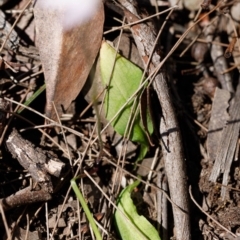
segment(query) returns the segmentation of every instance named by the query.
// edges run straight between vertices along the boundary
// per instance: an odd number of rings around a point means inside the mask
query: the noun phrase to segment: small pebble
[[[233,5],[230,11],[231,13],[232,18],[236,21],[240,22],[240,2],[237,2],[237,3]]]
[[[203,1],[201,0],[184,0],[183,3],[184,7],[190,11],[194,11],[199,10]]]
[[[196,61],[200,63],[203,62],[204,58],[205,58],[206,54],[208,51],[208,45],[205,43],[197,42],[195,43],[194,43],[191,49],[191,55]]]
[[[219,84],[216,78],[209,77],[204,79],[206,80],[204,81],[202,86],[203,88],[204,93],[210,97],[212,99],[213,99],[215,92],[216,88]]]

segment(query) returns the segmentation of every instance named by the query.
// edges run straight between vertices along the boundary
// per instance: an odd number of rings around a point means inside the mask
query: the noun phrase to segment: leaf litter
[[[117,200],[121,191],[137,179],[142,183],[133,190],[140,196],[134,202],[138,214],[144,216],[154,227],[162,239],[237,239],[240,225],[239,212],[239,68],[240,61],[239,24],[239,2],[207,1],[191,1],[185,0],[179,4],[175,1],[144,1],[131,4],[122,0],[117,2],[105,1],[103,19],[103,10],[98,12],[99,16],[91,22],[84,31],[80,27],[70,33],[53,29],[47,19],[42,19],[42,25],[38,25],[34,4],[26,0],[16,1],[0,1],[2,5],[0,17],[1,49],[1,95],[2,99],[1,110],[1,202],[9,202],[13,209],[0,208],[2,220],[0,227],[4,239],[93,239],[88,222],[83,211],[70,187],[70,181],[73,176],[80,175],[79,186],[95,219],[105,239],[119,239],[117,228],[112,219],[117,207]],[[147,154],[141,162],[136,162],[140,149],[137,143],[118,134],[107,120],[103,105],[109,86],[101,86],[98,55],[104,31],[104,39],[115,45],[118,52],[143,70],[146,83],[150,81],[149,90],[150,104],[143,105],[152,113],[154,132],[151,136],[154,146],[149,146]],[[21,166],[10,154],[6,148],[14,128],[29,145],[29,149],[36,149],[35,156],[46,156],[30,160],[30,167]],[[60,176],[51,176],[45,170],[51,158],[66,166],[59,172]],[[47,32],[45,40],[39,46],[36,40],[40,31],[35,31],[34,25]],[[30,152],[22,147],[15,155],[30,157]],[[47,98],[45,93],[34,94],[43,87],[46,80]],[[53,35],[58,33],[62,41],[58,47]],[[16,106],[15,102],[24,103],[26,100],[29,107],[22,111],[23,105]],[[42,198],[34,201],[29,194],[42,194]],[[54,60],[54,64],[47,62],[43,57],[44,50],[48,54],[47,61]],[[78,71],[84,64],[87,70],[83,75]],[[52,73],[53,79],[49,82],[46,68]],[[87,49],[93,50],[94,54],[82,54]],[[71,45],[69,57],[64,48]],[[194,203],[194,198],[201,208],[201,212]],[[159,13],[149,20],[141,20],[153,15]],[[160,67],[160,72],[154,77],[155,71]],[[53,54],[56,46],[58,58]],[[37,113],[52,117],[54,121]],[[45,202],[44,194],[50,198]],[[163,76],[157,83],[158,75]],[[191,197],[188,189],[191,185]],[[129,116],[134,117],[134,111]],[[78,57],[84,60],[79,62]],[[33,175],[39,173],[38,177]]]

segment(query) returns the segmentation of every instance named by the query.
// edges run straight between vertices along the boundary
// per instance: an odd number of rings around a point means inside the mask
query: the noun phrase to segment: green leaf
[[[116,210],[114,217],[118,232],[123,240],[140,240],[144,239],[151,240],[160,240],[159,234],[158,233],[156,229],[149,223],[147,219],[143,216],[138,215],[136,208],[131,198],[131,193],[136,186],[141,182],[139,181],[134,182],[134,183],[123,190],[120,195],[117,202],[118,210]]]
[[[45,84],[41,86],[28,100],[23,103],[25,104],[23,105],[28,106],[41,94],[46,88]],[[24,107],[20,107],[18,111],[16,112],[19,114],[25,109]]]
[[[131,110],[134,109],[136,113],[136,106],[133,106],[133,100],[128,103],[127,102],[132,96],[140,86],[143,73],[142,70],[132,63],[125,58],[117,54],[117,58],[116,55],[116,50],[111,47],[110,45],[105,42],[103,42],[100,52],[100,65],[102,80],[105,85],[108,85],[108,91],[104,102],[106,117],[109,121],[118,113],[121,108],[125,105],[123,109],[119,114],[114,120],[112,124],[116,132],[123,136],[128,125],[129,119],[132,115],[136,114]],[[141,145],[140,152],[138,159],[142,159],[146,154],[148,150],[149,144],[144,128],[141,122],[140,112],[141,111],[137,110],[136,116],[129,139],[140,144]],[[148,116],[148,123],[149,133],[152,134],[153,130],[153,125]],[[116,61],[114,65],[115,58],[116,56]],[[113,73],[112,70],[114,64]]]
[[[78,177],[71,179],[70,184],[71,182],[71,187],[72,187],[83,209],[92,228],[97,240],[102,240],[101,234],[100,233],[97,227],[93,217],[83,196],[76,183],[76,180]]]

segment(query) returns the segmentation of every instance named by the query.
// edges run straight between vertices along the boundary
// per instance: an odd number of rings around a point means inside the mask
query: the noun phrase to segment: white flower
[[[101,0],[38,0],[40,5],[44,8],[49,9],[63,11],[63,19],[62,19],[65,30],[67,30],[77,25],[81,25],[87,21],[95,14],[99,4]]]

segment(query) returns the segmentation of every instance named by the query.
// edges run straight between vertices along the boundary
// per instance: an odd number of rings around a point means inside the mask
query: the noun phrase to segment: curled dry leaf
[[[99,0],[96,6],[98,9],[94,13],[92,17],[83,23],[76,25],[70,29],[65,30],[63,21],[66,19],[66,13],[63,8],[44,8],[42,0],[37,2],[34,8],[35,22],[37,33],[37,43],[43,67],[46,85],[47,104],[46,107],[46,115],[54,119],[56,116],[53,110],[52,103],[53,101],[60,116],[63,112],[78,95],[85,83],[92,66],[98,53],[101,43],[103,31],[104,13],[103,4]]]

